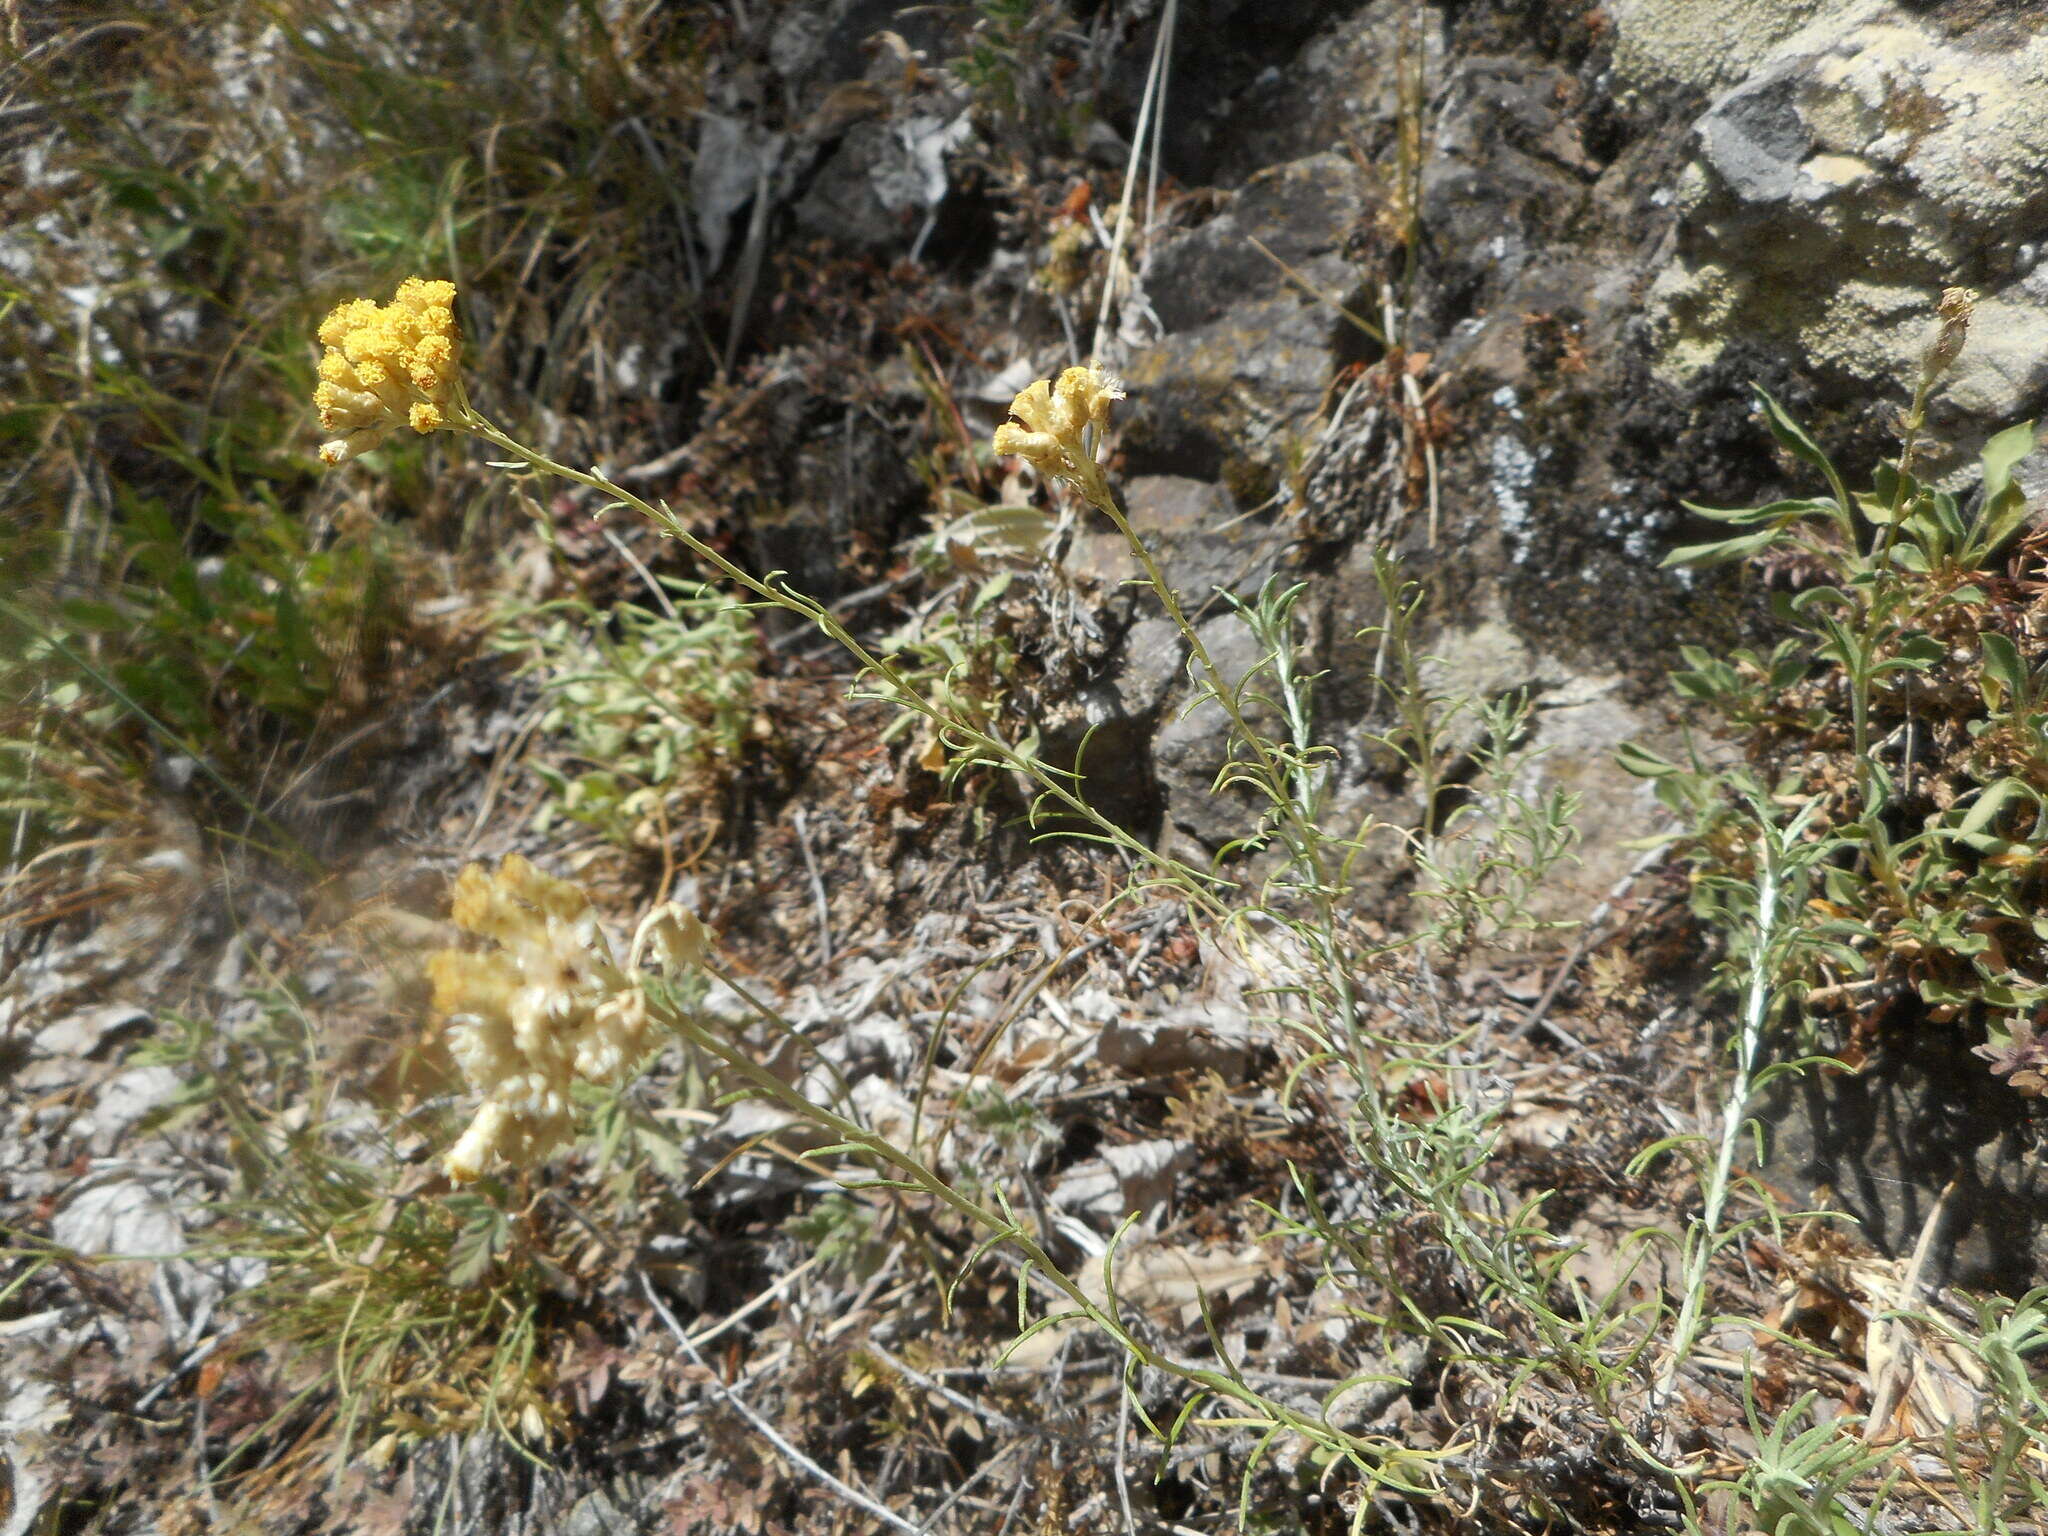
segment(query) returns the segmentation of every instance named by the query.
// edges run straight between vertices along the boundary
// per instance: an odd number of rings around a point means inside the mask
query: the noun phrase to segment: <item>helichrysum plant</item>
[[[435,1009],[449,1021],[448,1045],[468,1084],[482,1099],[473,1121],[443,1161],[455,1183],[473,1183],[498,1156],[517,1166],[531,1166],[571,1139],[575,1125],[571,1094],[575,1079],[613,1083],[654,1044],[641,962],[649,953],[671,966],[702,956],[702,937],[694,917],[671,905],[656,909],[642,924],[625,965],[617,964],[591,904],[578,886],[546,875],[516,853],[506,858],[494,874],[472,864],[458,876],[452,909],[457,926],[491,943],[484,951],[443,950],[429,959]]]
[[[337,465],[373,449],[402,427],[423,434],[446,430],[476,437],[507,455],[504,467],[563,479],[611,497],[610,505],[634,510],[736,587],[806,620],[841,647],[863,672],[868,693],[922,717],[943,736],[956,765],[971,760],[1023,772],[1056,812],[1078,815],[1099,834],[1151,869],[1192,886],[1199,905],[1220,882],[1159,853],[1086,803],[1071,778],[1038,764],[1033,752],[996,734],[987,723],[955,717],[849,630],[830,610],[777,578],[750,573],[699,537],[667,505],[650,502],[601,475],[557,462],[506,433],[472,406],[457,370],[461,352],[451,283],[407,278],[390,306],[356,298],[335,307],[319,330],[325,353],[316,398],[324,431],[337,434],[322,446],[322,458]],[[1092,447],[1122,389],[1100,369],[1068,369],[1056,384],[1040,382],[1018,396],[1011,421],[997,433],[996,450],[1028,458],[1054,477],[1067,480],[1099,507],[1115,508]],[[1165,590],[1155,562],[1139,548],[1154,587]],[[1109,513],[1130,536],[1119,510]]]
[[[624,965],[615,961],[581,892],[511,858],[494,874],[472,868],[457,882],[456,922],[494,948],[444,953],[432,962],[436,1007],[450,1019],[450,1044],[480,1102],[474,1121],[443,1161],[457,1182],[476,1179],[494,1159],[531,1167],[572,1133],[571,1090],[577,1077],[609,1081],[665,1034],[720,1064],[731,1083],[836,1137],[820,1155],[844,1158],[849,1177],[924,1197],[935,1219],[962,1222],[1010,1249],[1061,1298],[1064,1310],[1031,1318],[1029,1285],[1017,1286],[1021,1335],[1086,1321],[1116,1343],[1132,1364],[1175,1377],[1194,1393],[1187,1410],[1216,1399],[1263,1433],[1262,1447],[1290,1434],[1316,1447],[1325,1466],[1348,1465],[1366,1484],[1424,1491],[1447,1451],[1419,1451],[1266,1395],[1225,1363],[1199,1364],[1170,1356],[1125,1322],[1106,1260],[1103,1302],[1048,1255],[998,1183],[970,1190],[833,1105],[813,1100],[760,1062],[755,1046],[680,1003],[677,990],[641,968],[646,957],[724,982],[751,1003],[766,1027],[801,1047],[800,1036],[719,964],[694,918],[668,907],[646,920]],[[476,411],[443,361],[457,357],[448,285],[408,281],[394,306],[341,305],[322,334],[341,360],[327,367],[321,409],[339,463],[403,426],[419,433],[446,429],[479,437],[525,468],[587,486],[638,512],[735,586],[810,621],[844,649],[863,670],[863,690],[925,719],[960,763],[978,761],[1022,775],[1039,796],[1032,813],[1071,814],[1175,891],[1192,913],[1227,920],[1227,878],[1173,862],[1089,805],[1073,779],[997,733],[990,721],[954,712],[850,633],[830,611],[778,580],[749,573],[700,539],[666,507],[648,502],[601,476],[557,463],[506,434]],[[1237,724],[1261,780],[1290,805],[1297,755],[1251,732],[1234,688],[1215,666],[1150,554],[1131,532],[1094,455],[1121,387],[1093,367],[1071,369],[1020,394],[994,445],[1075,488],[1130,538],[1151,586],[1194,649],[1199,679]],[[1327,882],[1304,877],[1299,885],[1324,891]]]
[[[323,430],[334,435],[320,447],[320,458],[330,465],[343,463],[381,445],[392,431],[403,425],[420,434],[463,425],[469,414],[460,376],[460,341],[453,308],[457,294],[453,283],[410,278],[401,283],[392,303],[381,306],[366,298],[351,299],[332,310],[318,329],[323,350],[315,399]]]

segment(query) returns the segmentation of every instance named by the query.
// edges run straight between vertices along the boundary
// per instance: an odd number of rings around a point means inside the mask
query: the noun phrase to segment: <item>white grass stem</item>
[[[1757,1071],[1760,1065],[1771,1006],[1771,972],[1778,947],[1787,853],[1795,846],[1811,811],[1780,831],[1761,816],[1760,856],[1762,865],[1756,885],[1755,933],[1747,961],[1747,973],[1735,1047],[1735,1065],[1722,1105],[1720,1133],[1714,1162],[1703,1184],[1703,1209],[1691,1236],[1684,1269],[1681,1308],[1653,1399],[1658,1412],[1668,1405],[1680,1371],[1704,1326],[1708,1270],[1722,1243],[1721,1226]]]
[[[1167,0],[1149,68],[1138,120],[1135,127],[1105,273],[1103,289],[1091,350],[1091,360],[1104,361],[1109,335],[1109,323],[1124,268],[1123,252],[1131,221],[1130,216],[1146,142],[1152,137],[1154,160],[1152,186],[1156,205],[1157,164],[1159,138],[1153,126],[1164,97],[1165,78],[1177,10],[1177,0]]]

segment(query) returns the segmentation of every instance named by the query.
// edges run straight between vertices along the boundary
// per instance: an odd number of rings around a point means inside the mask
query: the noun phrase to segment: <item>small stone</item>
[[[40,1030],[35,1037],[35,1048],[38,1054],[92,1059],[104,1057],[108,1047],[118,1041],[147,1030],[152,1018],[146,1010],[127,1004],[111,1004],[80,1011],[60,1019]]]
[[[1151,1018],[1115,1020],[1103,1027],[1095,1053],[1102,1064],[1136,1077],[1190,1071],[1214,1071],[1228,1082],[1242,1082],[1250,1067],[1250,1020],[1241,1010],[1217,1004],[1183,1004]]]
[[[97,1140],[110,1145],[152,1111],[171,1102],[182,1087],[182,1080],[172,1068],[161,1064],[133,1068],[114,1077],[103,1087],[88,1121],[89,1133]]]
[[[176,1211],[151,1183],[141,1178],[117,1177],[90,1184],[75,1192],[51,1220],[51,1236],[57,1243],[80,1254],[160,1259],[184,1251],[184,1230]]]
[[[1168,1202],[1177,1177],[1196,1164],[1195,1148],[1183,1140],[1156,1138],[1104,1148],[1101,1155],[1070,1168],[1055,1185],[1050,1197],[1053,1205],[1115,1224],[1133,1213],[1149,1215]]]

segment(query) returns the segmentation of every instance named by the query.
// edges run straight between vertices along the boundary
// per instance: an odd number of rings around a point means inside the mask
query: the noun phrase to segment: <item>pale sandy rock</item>
[[[35,1036],[35,1048],[41,1054],[50,1056],[93,1057],[117,1040],[147,1029],[151,1018],[147,1010],[124,1004],[107,1004],[66,1015],[38,1031]]]
[[[1155,1138],[1103,1148],[1099,1156],[1076,1165],[1061,1176],[1049,1197],[1054,1206],[1114,1224],[1135,1213],[1151,1217],[1170,1200],[1176,1180],[1195,1165],[1198,1154],[1190,1143],[1170,1138]]]
[[[110,1145],[153,1111],[170,1103],[182,1088],[182,1080],[172,1068],[162,1065],[149,1065],[131,1069],[112,1078],[101,1090],[88,1121],[89,1129],[94,1138],[104,1144]]]
[[[159,1184],[139,1177],[113,1177],[88,1184],[71,1195],[51,1220],[51,1236],[57,1243],[80,1254],[156,1258],[180,1254],[185,1248],[183,1223]]]
[[[1647,93],[1675,88],[1712,91],[1740,80],[1804,28],[1818,20],[1839,27],[1886,8],[1878,0],[1640,0],[1610,0],[1605,9],[1615,33],[1614,68],[1625,87]]]
[[[2048,198],[2038,170],[2048,159],[2048,34],[1950,37],[1932,20],[1884,3],[1734,6],[1773,15],[1730,21],[1726,7],[1625,0],[1615,8],[1618,68],[1635,79],[1726,87],[1694,125],[1695,158],[1673,188],[1680,221],[1673,259],[1653,273],[1648,305],[1661,373],[1674,382],[1692,378],[1739,338],[1786,349],[1814,376],[1871,383],[1892,394],[1909,388],[1936,295],[1947,284],[1973,285],[1984,293],[1975,330],[1940,399],[1937,423],[1958,439],[1980,438],[2032,408],[2048,388],[2048,276],[2040,272],[2040,242]]]

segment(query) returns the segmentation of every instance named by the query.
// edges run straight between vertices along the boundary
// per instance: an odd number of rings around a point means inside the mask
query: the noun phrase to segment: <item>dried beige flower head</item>
[[[1935,332],[1922,357],[1922,388],[1930,385],[1948,371],[1960,355],[1966,342],[1969,326],[1979,295],[1972,289],[1952,286],[1944,289],[1937,304],[1937,323]]]
[[[1046,476],[1067,480],[1092,497],[1105,490],[1090,434],[1098,435],[1107,427],[1110,404],[1125,397],[1120,381],[1092,366],[1067,368],[1056,381],[1037,381],[1016,396],[1007,420],[995,430],[993,445],[996,453],[1023,458]]]
[[[332,309],[318,330],[324,348],[315,395],[322,429],[333,436],[319,450],[324,462],[336,465],[378,446],[400,424],[422,434],[459,424],[465,409],[459,375],[459,336],[453,310],[454,284],[411,277],[400,284],[392,304],[381,306],[359,297]]]
[[[517,854],[506,857],[494,875],[476,864],[463,869],[456,882],[452,916],[459,927],[496,944],[482,952],[443,950],[429,959],[434,1009],[450,1021],[449,1045],[465,1078],[484,1098],[472,1124],[443,1160],[455,1183],[472,1182],[499,1156],[517,1166],[530,1166],[572,1138],[571,1085],[576,1076],[599,1082],[615,1081],[649,1046],[653,1026],[637,965],[640,952],[650,946],[663,961],[703,958],[702,931],[695,918],[670,905],[643,922],[629,966],[618,966],[588,898],[574,884],[548,876]]]

